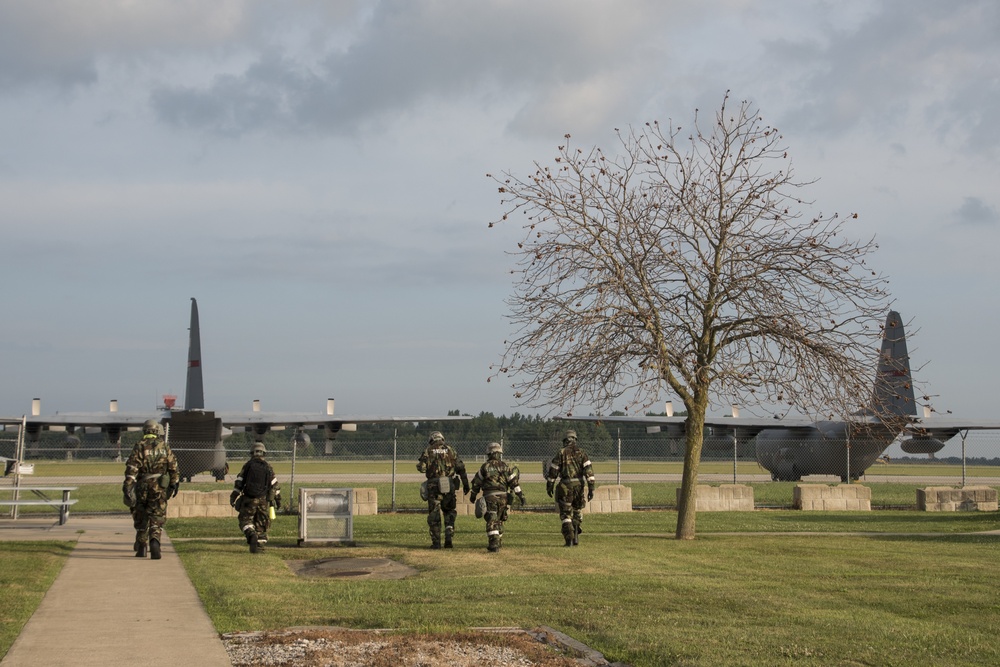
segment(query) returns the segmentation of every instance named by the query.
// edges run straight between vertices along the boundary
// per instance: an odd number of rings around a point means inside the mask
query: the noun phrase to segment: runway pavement
[[[0,519],[0,541],[51,540],[76,540],[76,545],[59,575],[0,664],[4,667],[80,667],[137,664],[183,663],[209,667],[231,667],[231,661],[177,555],[167,534],[163,536],[161,560],[135,558],[133,550],[134,533],[130,517],[73,517],[62,527],[54,519]]]

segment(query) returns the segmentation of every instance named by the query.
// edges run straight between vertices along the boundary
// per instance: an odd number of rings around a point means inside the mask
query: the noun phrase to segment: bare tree
[[[568,134],[552,166],[538,164],[529,178],[487,175],[498,183],[504,215],[490,227],[523,213],[524,239],[517,245],[513,295],[507,301],[515,331],[490,378],[509,376],[519,404],[571,412],[586,406],[600,414],[624,397],[629,413],[644,410],[669,393],[680,398],[686,408],[686,449],[676,537],[691,540],[695,534],[695,496],[706,412],[713,404],[778,405],[807,414],[847,415],[860,408],[869,397],[871,348],[888,304],[887,280],[865,263],[877,244],[849,239],[843,228],[859,217],[803,213],[812,203],[798,194],[810,182],[796,182],[782,136],[746,101],[731,110],[728,94],[707,129],[696,110],[692,131],[685,133],[671,121],[666,128],[655,122],[618,134],[622,154],[608,157],[600,148],[572,148]]]

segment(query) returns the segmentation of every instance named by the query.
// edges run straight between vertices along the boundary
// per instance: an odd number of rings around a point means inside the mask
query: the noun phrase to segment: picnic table
[[[59,524],[63,525],[68,521],[69,507],[76,503],[77,499],[70,499],[71,492],[77,490],[76,486],[22,486],[0,486],[0,491],[7,491],[14,492],[17,498],[0,499],[0,506],[11,506],[13,518],[17,519],[17,509],[22,506],[47,506],[58,508],[59,514]],[[29,491],[35,497],[29,498],[20,498],[21,491]],[[48,495],[54,492],[61,494],[61,498],[53,498]]]

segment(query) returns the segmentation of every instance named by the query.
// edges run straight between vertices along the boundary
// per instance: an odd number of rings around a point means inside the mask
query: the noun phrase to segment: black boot
[[[138,552],[140,549],[142,545],[142,543],[138,537],[137,537],[134,542],[133,547],[134,552]]]
[[[498,552],[500,547],[498,538],[495,536],[490,536],[487,550],[490,552]]]
[[[146,554],[146,544],[140,542],[138,547],[135,553],[135,557],[145,558]]]
[[[161,553],[160,544],[159,540],[155,539],[151,539],[149,547],[150,547],[150,559],[157,560],[161,558]]]
[[[245,533],[246,540],[249,546],[250,553],[258,553],[259,549],[258,538],[256,533],[253,529],[249,528],[243,532]]]
[[[453,540],[454,528],[449,526],[450,527],[446,527],[446,532],[445,537],[444,548],[451,549],[453,548]]]

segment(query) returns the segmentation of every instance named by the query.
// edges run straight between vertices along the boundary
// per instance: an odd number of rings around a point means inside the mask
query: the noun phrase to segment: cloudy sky
[[[890,276],[896,307],[918,329],[909,348],[935,406],[960,416],[995,417],[997,358],[991,355],[1000,326],[1000,167],[1000,3],[983,1],[632,0],[361,1],[0,0],[0,286],[5,311],[0,329],[0,415],[21,415],[41,396],[45,412],[103,410],[114,397],[125,412],[150,409],[167,393],[183,394],[190,296],[199,302],[207,408],[246,409],[258,398],[268,410],[321,410],[332,396],[341,414],[396,415],[517,411],[509,388],[485,380],[503,348],[515,228],[486,228],[502,211],[488,172],[529,173],[533,160],[550,161],[564,134],[615,153],[614,129],[657,119],[689,120],[695,108],[716,109],[725,93],[755,102],[767,122],[781,129],[801,180],[820,179],[808,192],[819,211],[859,212],[857,236],[875,234],[882,246],[873,263]]]

